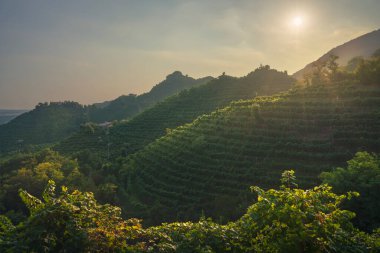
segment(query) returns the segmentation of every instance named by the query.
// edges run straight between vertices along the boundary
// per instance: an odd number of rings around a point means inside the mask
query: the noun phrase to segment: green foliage
[[[26,151],[38,145],[51,144],[62,140],[79,131],[81,126],[82,131],[92,135],[95,131],[96,125],[87,121],[100,122],[118,120],[129,118],[169,96],[174,94],[184,89],[203,84],[211,80],[211,77],[196,79],[190,77],[184,76],[179,72],[175,72],[168,76],[166,80],[158,84],[149,92],[138,96],[131,94],[127,96],[122,96],[112,101],[101,104],[95,104],[91,106],[83,106],[75,102],[68,101],[62,102],[39,103],[35,109],[21,115],[10,122],[0,126],[0,154],[12,151]]]
[[[281,180],[280,180],[283,187],[289,188],[298,187],[298,185],[296,183],[296,179],[294,170],[285,170],[282,174]]]
[[[10,219],[3,215],[0,215],[0,244],[2,240],[2,236],[3,236],[9,233],[13,230],[16,229],[10,220]]]
[[[231,222],[225,225],[220,225],[204,218],[194,224],[190,222],[165,224],[144,230],[138,241],[141,252],[293,252],[376,252],[379,248],[376,241],[376,234],[370,236],[355,229],[350,222],[355,213],[338,208],[344,200],[358,194],[350,193],[343,195],[337,195],[333,193],[329,185],[321,185],[308,190],[284,187],[280,190],[271,189],[266,191],[258,187],[252,187],[258,196],[257,202],[249,207],[247,213],[235,222]],[[287,182],[290,174],[294,180],[294,174],[288,171],[283,173],[283,181]]]
[[[363,59],[365,58],[358,56],[356,57],[355,57],[349,60],[346,66],[345,65],[345,70],[349,72],[356,72],[361,63],[365,60]]]
[[[284,73],[270,68],[267,66],[258,69],[241,78],[236,78],[225,75],[211,81],[204,85],[202,85],[185,90],[158,103],[154,106],[142,112],[128,121],[118,123],[109,129],[109,135],[104,131],[97,131],[90,133],[82,131],[61,142],[55,149],[64,154],[73,154],[87,150],[101,157],[108,160],[108,147],[110,148],[111,158],[121,157],[125,157],[139,150],[156,139],[166,134],[166,129],[173,129],[184,124],[191,122],[201,115],[206,114],[228,105],[231,101],[243,99],[250,99],[258,95],[271,95],[288,89],[293,85],[294,81],[291,77]]]
[[[248,208],[247,212],[238,222],[240,228],[242,232],[241,239],[245,249],[251,252],[366,252],[369,250],[364,238],[359,238],[355,237],[359,232],[352,225],[349,220],[354,217],[354,213],[339,208],[343,200],[351,197],[352,193],[345,195],[337,195],[332,192],[330,186],[322,185],[309,190],[284,188],[281,190],[276,190],[272,189],[265,191],[258,187],[252,187],[252,190],[256,192],[258,196],[257,202]]]
[[[85,109],[78,103],[65,101],[67,102],[61,102],[41,103],[37,105],[35,109],[19,116],[15,119],[8,123],[0,126],[0,153],[16,150],[20,151],[28,149],[28,145],[34,145],[52,143],[67,137],[79,129],[80,124],[85,121],[84,111]]]
[[[329,79],[332,81],[336,81],[337,77],[338,65],[338,63],[336,62],[339,57],[331,54],[328,59],[326,63],[326,68],[328,69],[329,73]]]
[[[227,225],[220,225],[208,219],[202,219],[197,223],[187,222],[181,223],[177,222],[168,224],[166,223],[156,227],[151,227],[143,230],[138,240],[136,252],[163,252],[167,253],[174,252],[189,253],[230,252],[241,252],[238,246],[239,241],[238,240],[239,233],[236,228],[235,224],[231,223]]]
[[[257,185],[266,189],[277,186],[278,175],[284,167],[292,168],[298,172],[299,184],[302,188],[318,184],[318,175],[322,172],[341,165],[351,158],[351,154],[363,149],[373,152],[380,152],[379,112],[380,104],[380,87],[359,85],[353,82],[339,82],[293,89],[286,93],[270,97],[260,97],[250,100],[237,101],[224,108],[198,118],[191,123],[172,129],[169,133],[146,146],[140,151],[125,158],[120,172],[123,185],[118,188],[125,188],[128,197],[120,200],[129,217],[141,216],[146,224],[156,224],[178,220],[197,220],[202,212],[216,220],[228,221],[240,217],[250,202],[249,185]],[[151,203],[161,203],[152,211]],[[154,215],[156,209],[163,210],[161,215]]]
[[[379,215],[380,205],[380,197],[378,193],[380,186],[380,159],[375,154],[371,154],[367,152],[357,152],[353,159],[347,162],[347,168],[343,168],[339,167],[330,172],[324,172],[320,175],[323,181],[333,186],[335,191],[339,193],[350,191],[356,191],[360,193],[360,197],[345,204],[345,207],[357,213],[357,219],[355,219],[355,223],[363,230],[370,231],[380,226],[380,219]]]
[[[43,191],[48,181],[53,180],[59,185],[65,184],[76,189],[89,189],[89,180],[85,178],[78,168],[78,163],[74,160],[66,158],[51,150],[47,149],[33,155],[29,154],[17,156],[1,164],[0,167],[4,168],[3,174],[1,175],[0,194],[0,210],[8,215],[14,220],[19,220],[19,214],[25,214],[26,212],[23,204],[18,197],[18,189],[23,188],[32,194],[39,197],[43,197]]]
[[[55,183],[50,180],[44,191],[43,201],[20,189],[20,195],[30,211],[29,218],[15,226],[4,216],[0,216],[0,252],[163,252],[167,253],[174,252],[186,253],[195,252],[203,253],[216,252],[239,252],[243,253],[254,252],[377,252],[380,248],[378,231],[371,235],[366,234],[354,228],[350,221],[354,213],[339,208],[343,200],[357,195],[353,193],[338,195],[333,193],[329,185],[321,185],[308,190],[284,187],[279,190],[270,189],[266,191],[258,187],[252,187],[258,196],[257,201],[250,206],[245,214],[239,220],[223,225],[218,224],[209,219],[202,218],[197,222],[185,222],[165,223],[155,227],[142,228],[138,219],[122,220],[121,209],[115,206],[98,204],[92,193],[75,190],[70,193],[66,187],[62,187],[61,193],[56,197]],[[289,176],[295,180],[293,171],[283,172],[283,182],[288,182]]]
[[[165,80],[156,85],[148,92],[138,96],[132,94],[121,96],[114,100],[109,102],[104,106],[96,104],[91,106],[88,108],[89,120],[95,122],[99,122],[119,120],[130,118],[150,107],[162,100],[183,90],[203,84],[213,79],[212,77],[208,77],[197,79],[185,76],[179,71],[175,71],[175,72],[167,76]]]
[[[312,64],[312,69],[304,73],[304,80],[307,86],[311,85],[315,85],[326,84],[332,82],[341,81],[351,79],[350,76],[340,70],[337,61],[339,57],[335,55],[331,54],[324,60],[320,59]]]
[[[380,57],[378,56],[376,57],[372,57],[371,59],[363,61],[361,63],[358,67],[356,71],[356,75],[359,80],[364,84],[369,85],[379,85],[380,83]]]
[[[0,243],[0,251],[5,252],[113,252],[127,249],[126,238],[132,239],[137,236],[137,232],[140,227],[138,220],[135,219],[125,220],[121,219],[121,212],[120,208],[109,205],[101,205],[96,202],[92,193],[87,192],[83,193],[77,190],[70,193],[66,187],[62,187],[62,192],[57,198],[55,195],[55,183],[50,180],[43,194],[44,201],[40,200],[21,189],[19,194],[30,211],[30,215],[25,222],[21,223],[14,228],[8,230]]]

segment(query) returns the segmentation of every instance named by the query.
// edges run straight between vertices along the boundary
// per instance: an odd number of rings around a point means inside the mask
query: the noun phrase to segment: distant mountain
[[[80,129],[80,125],[86,122],[91,121],[100,122],[124,119],[132,117],[146,108],[151,106],[167,97],[187,88],[203,84],[213,79],[212,77],[208,77],[196,79],[183,75],[180,71],[177,71],[167,76],[165,80],[154,86],[150,92],[138,96],[134,95],[122,96],[112,101],[108,101],[88,106],[83,106],[74,102],[62,102],[40,103],[34,110],[20,115],[4,125],[0,125],[0,153],[15,150],[21,148],[25,148],[29,145],[47,144],[59,141],[67,137]],[[8,120],[10,115],[6,116]]]
[[[0,125],[4,124],[10,121],[19,115],[28,111],[29,110],[14,110],[4,109],[0,109]]]
[[[112,157],[130,154],[135,152],[156,139],[164,135],[172,129],[184,124],[189,123],[201,115],[209,113],[219,108],[226,106],[232,101],[236,100],[253,98],[258,95],[271,95],[279,92],[288,90],[293,84],[295,80],[285,73],[272,69],[268,66],[263,66],[243,77],[239,78],[223,75],[203,85],[192,88],[181,92],[168,98],[134,117],[129,121],[119,123],[107,129],[100,127],[93,126],[83,127],[80,132],[61,142],[55,149],[66,154],[89,151],[88,152],[106,157],[109,149]]]
[[[380,29],[361,36],[357,38],[343,44],[332,49],[317,60],[307,65],[302,69],[294,73],[293,77],[299,80],[303,80],[304,74],[311,72],[313,68],[313,64],[326,61],[329,57],[329,55],[335,55],[339,57],[337,63],[341,66],[345,66],[348,62],[350,60],[355,57],[360,56],[364,58],[370,57],[376,50],[380,49]]]
[[[207,77],[196,79],[183,75],[180,71],[176,71],[167,76],[165,80],[156,85],[148,92],[138,96],[133,94],[121,96],[114,100],[96,104],[89,107],[89,120],[95,122],[100,122],[125,119],[133,116],[169,96],[177,93],[182,90],[203,84],[213,79],[212,77]]]

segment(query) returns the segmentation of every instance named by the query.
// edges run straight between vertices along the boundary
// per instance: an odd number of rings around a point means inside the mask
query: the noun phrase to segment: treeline
[[[379,85],[380,81],[380,76],[379,72],[380,66],[380,48],[374,52],[370,58],[366,59],[360,56],[355,57],[348,61],[347,66],[339,66],[337,62],[339,57],[335,55],[329,55],[328,60],[313,63],[311,70],[305,73],[303,77],[303,81],[306,85],[317,84],[347,80],[350,79],[350,80],[357,79],[361,84],[370,85]]]

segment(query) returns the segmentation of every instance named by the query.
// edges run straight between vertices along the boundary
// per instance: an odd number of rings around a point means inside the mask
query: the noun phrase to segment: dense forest
[[[204,84],[181,85],[185,90],[164,99],[129,119],[102,125],[89,120],[88,108],[74,102],[44,103],[37,105],[35,110],[20,116],[1,128],[2,146],[11,146],[13,151],[0,156],[0,252],[380,252],[379,190],[380,184],[380,57],[376,52],[370,59],[354,59],[347,68],[339,66],[333,54],[305,77],[303,82],[297,82],[285,73],[263,65],[242,78],[223,75]],[[167,80],[174,78],[188,79],[175,71]],[[111,103],[95,105],[105,110]]]

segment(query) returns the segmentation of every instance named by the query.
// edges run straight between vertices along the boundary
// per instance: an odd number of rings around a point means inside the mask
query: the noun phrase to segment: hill
[[[170,95],[174,94],[184,89],[202,84],[212,79],[211,77],[196,79],[183,75],[178,71],[166,76],[166,79],[152,88],[150,92],[137,96],[136,95],[122,96],[114,100],[96,104],[89,106],[83,106],[73,102],[61,102],[41,103],[37,105],[35,109],[16,118],[10,122],[0,126],[0,153],[27,147],[29,145],[50,144],[61,140],[68,137],[75,132],[79,131],[81,124],[90,121],[111,121],[130,117]]]
[[[268,66],[262,66],[244,77],[238,78],[223,75],[218,78],[211,81],[204,85],[185,90],[176,95],[170,97],[126,122],[119,123],[109,128],[104,128],[94,125],[90,125],[82,128],[82,131],[61,142],[55,149],[65,154],[72,154],[76,152],[86,152],[86,150],[106,157],[109,150],[111,157],[125,156],[135,152],[156,139],[164,135],[173,128],[191,122],[199,116],[223,107],[235,100],[252,98],[258,95],[270,95],[280,91],[284,91],[290,88],[295,81],[285,73],[272,69]]]
[[[254,99],[235,102],[224,108],[198,118],[191,123],[177,128],[145,147],[141,151],[129,156],[122,172],[124,176],[125,198],[129,200],[125,207],[131,217],[141,217],[151,223],[159,223],[163,221],[197,219],[201,213],[219,220],[230,220],[238,217],[245,209],[250,201],[249,192],[249,185],[257,185],[267,188],[275,186],[283,169],[291,168],[296,170],[302,187],[315,185],[321,172],[343,164],[358,150],[380,152],[380,86],[365,86],[346,81],[332,84],[315,85],[304,88],[295,88],[286,93],[270,97],[258,97]]]
[[[4,124],[10,121],[23,113],[27,112],[29,110],[16,110],[0,109],[0,125]]]
[[[376,50],[380,49],[380,29],[379,29],[361,36],[345,43],[332,49],[328,52],[315,61],[307,65],[302,69],[294,73],[293,77],[299,80],[302,80],[305,74],[313,71],[313,66],[316,64],[327,61],[330,55],[334,55],[339,57],[337,63],[342,66],[345,66],[352,58],[360,56],[364,58],[369,58]]]
[[[114,100],[96,104],[89,107],[89,120],[95,122],[101,122],[125,119],[130,118],[147,108],[164,99],[183,90],[206,83],[214,78],[210,77],[206,77],[197,79],[183,75],[180,71],[176,71],[167,76],[165,80],[156,85],[148,92],[138,96],[134,94],[126,95],[121,96]]]
[[[26,113],[22,114],[8,123],[0,126],[0,153],[25,148],[29,145],[37,145],[55,142],[69,136],[72,133],[79,129],[79,125],[85,121],[84,115],[85,110],[83,106],[74,102],[53,102],[49,103],[41,103],[36,106],[35,109]]]

